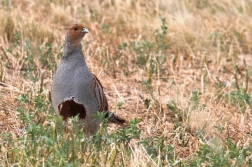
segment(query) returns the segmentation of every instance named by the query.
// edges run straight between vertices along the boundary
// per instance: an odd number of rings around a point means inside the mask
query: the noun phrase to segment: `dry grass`
[[[147,138],[161,133],[166,139],[166,143],[174,145],[179,157],[183,159],[193,155],[202,144],[209,142],[211,138],[216,138],[224,145],[224,141],[229,137],[241,146],[246,146],[251,142],[252,124],[252,110],[248,103],[242,109],[238,102],[234,105],[229,92],[236,91],[245,91],[251,96],[252,43],[252,18],[252,3],[248,1],[231,1],[227,0],[217,1],[201,1],[197,0],[189,1],[170,1],[160,0],[154,1],[112,0],[83,2],[79,0],[70,1],[70,0],[33,1],[1,0],[0,5],[0,101],[0,133],[7,132],[12,134],[14,138],[23,135],[24,128],[15,109],[21,104],[15,100],[20,93],[28,93],[33,97],[43,93],[48,99],[53,74],[56,69],[44,67],[40,60],[41,54],[40,49],[44,49],[46,43],[52,43],[53,61],[58,63],[60,59],[65,32],[68,26],[76,22],[84,23],[90,31],[83,42],[86,61],[92,72],[98,76],[103,84],[112,110],[129,121],[136,117],[142,120],[138,125],[142,132],[142,138]],[[141,66],[137,65],[138,53],[130,51],[129,47],[119,51],[118,47],[125,43],[148,41],[158,43],[159,40],[156,35],[157,28],[161,32],[161,16],[166,18],[166,23],[168,30],[162,41],[169,47],[162,52],[150,52],[150,56],[145,64]],[[144,149],[132,141],[131,146],[134,151],[129,166],[145,166],[146,162],[150,162],[153,166],[158,165],[149,158]],[[37,67],[30,75],[39,78],[36,82],[24,76],[25,71],[29,68],[32,63]],[[153,94],[141,83],[147,79],[151,80],[150,85],[153,89]],[[167,108],[167,102],[175,101],[177,108],[175,112]],[[158,64],[157,56],[164,54],[167,58],[163,64]],[[25,48],[27,44],[27,38],[32,48],[32,56]],[[151,62],[156,63],[157,70],[155,74],[151,72]],[[221,134],[217,132],[216,126],[221,126],[226,129]],[[198,100],[192,99],[193,92],[199,92]],[[201,131],[205,140],[199,139],[196,133]],[[120,111],[117,106],[119,102],[124,102]],[[150,106],[146,108],[145,102],[150,100]],[[114,130],[118,127],[111,125],[109,130]],[[39,92],[43,79],[43,92]],[[187,146],[183,145],[182,140],[188,141]],[[183,131],[183,140],[180,136]],[[35,106],[31,102],[30,107]],[[4,159],[0,155],[0,161]],[[224,85],[218,87],[220,83]],[[238,85],[237,89],[234,84]],[[30,56],[31,60],[27,60]]]

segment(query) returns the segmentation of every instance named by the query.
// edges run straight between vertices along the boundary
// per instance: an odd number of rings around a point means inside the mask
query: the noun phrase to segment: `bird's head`
[[[81,24],[73,24],[67,31],[67,40],[72,43],[76,46],[78,46],[80,42],[85,35],[85,34],[89,32],[88,29],[87,29]]]

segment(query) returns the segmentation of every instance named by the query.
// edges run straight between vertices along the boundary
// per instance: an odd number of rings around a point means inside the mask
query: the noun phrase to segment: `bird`
[[[79,119],[84,122],[84,133],[88,136],[92,135],[98,131],[100,126],[101,120],[97,119],[98,118],[94,116],[99,112],[103,112],[105,116],[109,123],[123,124],[125,120],[109,110],[108,107],[108,102],[101,83],[97,77],[93,74],[92,74],[87,65],[85,59],[82,49],[81,41],[86,34],[90,31],[82,24],[76,23],[78,24],[74,24],[68,28],[66,33],[64,45],[63,54],[54,76],[52,84],[51,97],[54,109],[63,119],[65,123],[72,117],[78,115]]]

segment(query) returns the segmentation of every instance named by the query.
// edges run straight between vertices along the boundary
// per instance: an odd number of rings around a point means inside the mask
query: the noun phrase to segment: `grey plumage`
[[[52,89],[52,100],[55,111],[62,116],[66,122],[68,118],[79,114],[79,118],[84,121],[84,132],[88,135],[95,133],[99,129],[100,120],[94,118],[93,114],[95,114],[98,112],[107,112],[106,115],[110,122],[117,123],[122,123],[126,121],[108,110],[108,103],[101,84],[97,77],[90,72],[85,61],[80,42],[85,35],[88,31],[83,25],[79,24],[75,24],[69,28],[66,35],[63,55],[53,80]]]

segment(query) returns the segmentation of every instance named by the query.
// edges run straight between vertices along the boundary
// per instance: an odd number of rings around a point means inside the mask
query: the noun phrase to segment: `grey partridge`
[[[108,110],[108,104],[107,99],[104,93],[103,88],[101,83],[96,76],[91,73],[87,65],[82,52],[82,48],[81,41],[85,34],[89,32],[82,24],[74,24],[67,30],[65,39],[63,55],[57,70],[54,77],[52,87],[52,100],[53,106],[56,112],[63,117],[63,120],[66,121],[71,117],[73,117],[79,114],[79,119],[84,121],[84,131],[86,135],[90,135],[98,131],[101,121],[94,116],[98,112],[105,112],[105,116],[109,122],[120,124],[124,123],[126,121]]]

